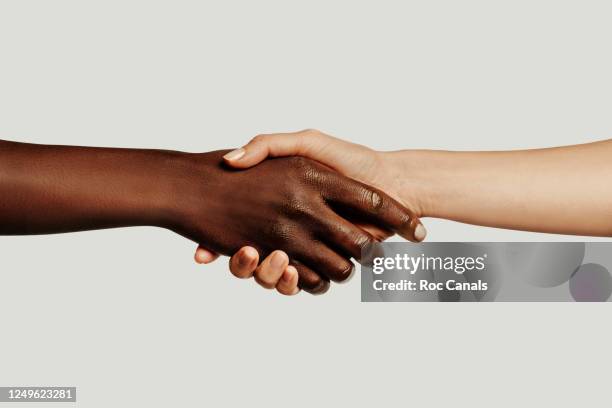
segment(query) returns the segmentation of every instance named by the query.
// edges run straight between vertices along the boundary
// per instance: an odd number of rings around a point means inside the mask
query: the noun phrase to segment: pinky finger
[[[298,282],[299,278],[297,270],[294,266],[289,265],[285,270],[282,275],[277,284],[276,288],[278,292],[284,295],[291,296],[296,295],[300,290],[298,287]]]

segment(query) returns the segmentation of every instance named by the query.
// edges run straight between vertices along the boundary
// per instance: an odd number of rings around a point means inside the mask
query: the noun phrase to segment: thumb
[[[229,165],[235,168],[249,168],[259,163],[269,157],[273,157],[294,156],[298,155],[308,157],[308,152],[316,150],[317,146],[325,143],[321,137],[315,137],[320,132],[308,130],[292,133],[283,133],[259,135],[252,139],[245,146],[227,153],[224,157],[225,162]]]

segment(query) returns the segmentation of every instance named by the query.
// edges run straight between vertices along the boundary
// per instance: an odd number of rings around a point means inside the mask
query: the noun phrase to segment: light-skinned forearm
[[[612,236],[612,140],[587,144],[555,148],[498,152],[462,152],[411,150],[383,153],[387,173],[394,192],[406,203],[411,203],[421,216],[443,218],[472,224],[504,228],[555,233],[600,236]]]

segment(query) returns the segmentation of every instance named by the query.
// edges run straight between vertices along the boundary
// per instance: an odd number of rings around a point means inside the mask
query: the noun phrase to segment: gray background
[[[18,1],[0,1],[0,138],[49,143],[206,150],[238,146],[257,133],[313,127],[376,148],[508,149],[578,143],[612,137],[611,8],[605,1],[422,1],[331,2],[245,1]],[[79,406],[285,406],[413,404],[420,406],[455,406],[578,405],[607,398],[611,337],[609,304],[361,304],[358,277],[320,297],[285,298],[230,276],[224,259],[206,268],[192,262],[193,244],[164,230],[140,228],[42,237],[0,238],[1,295],[0,378],[1,385],[77,385]],[[431,241],[564,241],[576,238],[482,228],[426,219]]]

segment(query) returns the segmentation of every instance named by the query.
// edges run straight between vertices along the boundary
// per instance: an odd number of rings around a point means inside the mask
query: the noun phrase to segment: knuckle
[[[283,219],[282,219],[277,222],[268,223],[264,228],[264,233],[272,243],[278,243],[287,241],[291,239],[293,235],[294,229],[290,223]],[[285,215],[289,214],[288,212],[284,211]]]
[[[368,234],[356,233],[353,239],[353,243],[356,248],[362,253],[375,244],[375,240],[372,236],[366,235]]]
[[[259,134],[257,135],[251,139],[250,143],[262,143],[266,141],[268,137],[268,135],[264,134]]]
[[[300,183],[298,188],[302,189],[306,186],[319,186],[326,183],[329,179],[327,171],[323,170],[323,167],[319,164],[310,159],[300,156],[297,156],[289,158],[290,162],[289,163],[291,171],[289,173],[293,179]]]
[[[385,203],[384,199],[378,192],[373,190],[367,189],[364,194],[365,196],[364,198],[366,206],[375,214],[381,211]]]
[[[287,218],[285,220],[298,220],[311,219],[316,217],[316,202],[312,193],[302,188],[299,187],[295,188],[291,188],[286,193],[283,200],[279,204],[279,213]]]
[[[306,186],[304,182],[300,183],[301,184],[291,186],[285,193],[282,201],[278,205],[278,209],[280,214],[285,216],[289,220],[301,220],[317,218],[317,214],[323,201],[319,194]]]
[[[317,219],[316,210],[311,206],[307,204],[303,201],[296,200],[296,201],[292,203],[292,210],[294,217],[300,220],[312,220]]]
[[[302,130],[300,133],[306,136],[317,136],[321,134],[321,131],[317,129],[313,128],[309,128]]]
[[[401,208],[393,207],[390,212],[393,216],[393,223],[392,221],[393,230],[399,233],[404,233],[408,234],[414,232],[414,228],[415,228],[419,218],[414,218],[411,214],[406,212]]]

